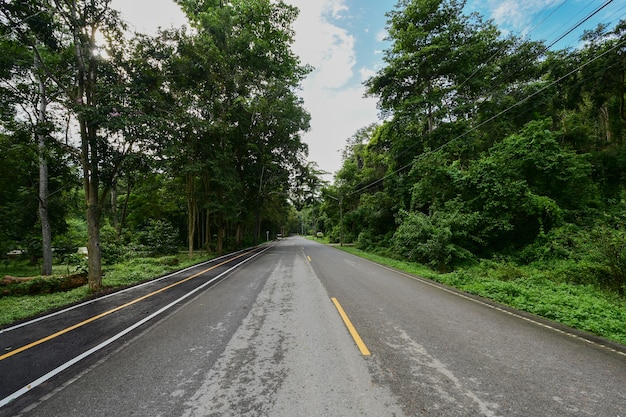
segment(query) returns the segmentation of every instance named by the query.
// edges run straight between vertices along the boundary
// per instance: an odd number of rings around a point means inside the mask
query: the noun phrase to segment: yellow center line
[[[205,273],[250,253],[250,251],[229,259],[219,264],[210,267],[204,270],[182,280],[174,283],[124,304],[90,318],[43,338],[9,352],[3,355],[0,355],[0,361],[1,361],[17,354],[44,343],[69,332],[118,311],[158,294],[181,284],[189,281]]]
[[[363,356],[370,356],[371,354],[359,335],[357,331],[353,325],[345,312],[336,298],[331,298],[331,299],[338,311],[349,331],[354,340]]]

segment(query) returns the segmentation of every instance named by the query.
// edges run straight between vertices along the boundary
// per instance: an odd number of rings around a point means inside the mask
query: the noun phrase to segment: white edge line
[[[136,323],[96,346],[56,368],[8,396],[0,400],[0,408],[23,395],[29,391],[79,362],[94,353],[100,350],[171,308],[180,302],[184,300],[232,271],[242,265],[268,250],[268,247],[239,263],[198,287]]]
[[[55,316],[96,302],[107,298],[151,284],[174,276],[187,271],[191,269],[211,263],[215,262],[234,254],[228,254],[220,257],[216,258],[193,265],[183,269],[152,280],[147,281],[140,284],[131,286],[127,288],[99,297],[80,303],[46,315],[0,330],[0,334],[21,328]]]
[[[570,337],[604,349],[616,354],[626,357],[626,353],[618,350],[606,345],[558,328],[512,311],[510,311],[464,294],[458,290],[453,290],[448,288],[443,284],[435,281],[431,282],[428,280],[375,262],[367,259],[356,256],[360,259],[363,259],[384,269],[398,273],[406,277],[465,299],[504,313],[517,318],[521,319],[539,326]]]

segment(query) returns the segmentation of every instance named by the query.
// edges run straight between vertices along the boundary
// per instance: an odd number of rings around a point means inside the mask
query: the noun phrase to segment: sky
[[[293,49],[303,63],[311,65],[315,70],[304,81],[300,92],[307,110],[311,115],[311,130],[302,134],[302,140],[309,145],[309,160],[316,163],[321,170],[329,173],[323,177],[332,182],[333,176],[341,167],[341,153],[348,139],[361,128],[380,121],[375,98],[365,96],[363,82],[384,66],[383,51],[391,45],[386,40],[386,12],[394,10],[398,0],[283,0],[301,9],[294,26],[296,37]],[[601,22],[614,26],[621,19],[626,19],[626,0],[468,0],[465,9],[466,13],[478,12],[486,19],[492,19],[502,32],[526,36],[534,40],[545,40],[547,45],[555,42],[580,22],[581,26],[553,46],[558,49],[578,46],[580,34],[585,30],[593,29]],[[160,27],[165,28],[184,25],[187,20],[173,0],[112,0],[112,6],[121,11],[124,19],[138,32],[153,33]],[[584,21],[586,17],[607,3],[592,19]]]

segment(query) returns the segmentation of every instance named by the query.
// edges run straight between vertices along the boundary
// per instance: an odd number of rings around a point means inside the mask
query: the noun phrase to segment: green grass
[[[86,287],[82,287],[70,291],[50,294],[17,296],[9,296],[0,298],[0,325],[5,325],[52,310],[78,302],[88,297],[89,293]]]
[[[196,255],[193,259],[189,259],[186,254],[182,254],[178,257],[170,256],[158,258],[137,258],[117,264],[104,267],[103,287],[107,290],[121,288],[146,281],[155,277],[196,264],[209,259],[206,255]],[[5,326],[20,320],[26,319],[58,308],[82,301],[93,295],[88,291],[87,287],[83,286],[69,291],[49,294],[16,296],[6,296],[0,297],[0,326]],[[25,276],[37,276],[37,267],[29,267],[18,263],[15,268],[6,268],[2,275]],[[66,267],[57,267],[63,272]],[[55,273],[64,273],[56,271],[55,266]]]
[[[626,300],[616,294],[589,284],[570,282],[561,278],[564,274],[561,265],[555,266],[556,271],[545,266],[517,266],[510,263],[485,261],[477,265],[446,274],[439,274],[421,265],[396,260],[344,246],[345,251],[387,266],[442,283],[468,293],[478,295],[523,311],[531,313],[577,329],[592,333],[610,340],[626,345]]]

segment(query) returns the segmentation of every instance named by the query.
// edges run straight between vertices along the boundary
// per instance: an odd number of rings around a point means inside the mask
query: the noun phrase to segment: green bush
[[[109,265],[122,261],[125,257],[127,253],[127,247],[120,237],[119,239],[117,232],[113,226],[108,223],[106,223],[100,227],[100,245],[103,262],[104,264]]]
[[[526,277],[524,270],[513,262],[504,260],[494,261],[483,260],[480,264],[489,278],[501,281],[514,281]]]
[[[178,257],[174,256],[167,256],[160,258],[160,260],[161,264],[165,266],[176,266],[180,264],[180,261]]]
[[[67,268],[67,274],[76,273],[88,273],[88,258],[81,254],[76,253],[72,253],[64,256],[63,261]]]
[[[538,263],[532,266],[545,272],[546,277],[551,281],[558,283],[566,283],[584,285],[594,285],[600,287],[605,275],[607,274],[607,269],[602,263],[589,259],[585,259],[580,261],[568,260],[558,260],[547,263]]]
[[[481,213],[483,237],[490,252],[502,252],[502,248],[515,250],[532,243],[540,236],[576,216],[580,212],[596,204],[598,195],[597,188],[591,179],[592,167],[585,156],[578,154],[560,143],[558,133],[550,131],[551,120],[529,122],[520,133],[509,136],[498,142],[482,157],[471,162],[464,177],[465,187],[463,195],[469,196],[468,204]]]
[[[626,289],[626,233],[624,229],[614,230],[604,227],[595,232],[597,247],[597,252],[601,261],[606,268],[606,273],[601,278],[601,284],[608,288],[616,291],[623,296]]]
[[[144,245],[149,254],[153,256],[177,254],[179,243],[178,238],[178,234],[170,222],[151,219],[138,234],[138,243]]]
[[[465,247],[473,238],[469,232],[474,229],[477,219],[476,215],[463,213],[458,210],[448,211],[437,211],[429,216],[419,212],[411,212],[401,211],[399,225],[392,239],[394,250],[401,256],[412,262],[416,262],[431,266],[440,272],[445,272],[462,263],[474,259],[474,255]]]
[[[27,281],[5,285],[0,287],[0,297],[5,296],[14,296],[29,295],[48,294],[68,291],[86,284],[87,280],[85,275],[72,275],[74,276],[60,277],[40,277]]]
[[[539,261],[547,261],[569,259],[581,259],[587,254],[585,248],[588,243],[588,232],[586,232],[576,225],[568,223],[550,230],[546,233],[540,233],[534,241],[520,250],[515,256],[518,261],[527,264]]]

